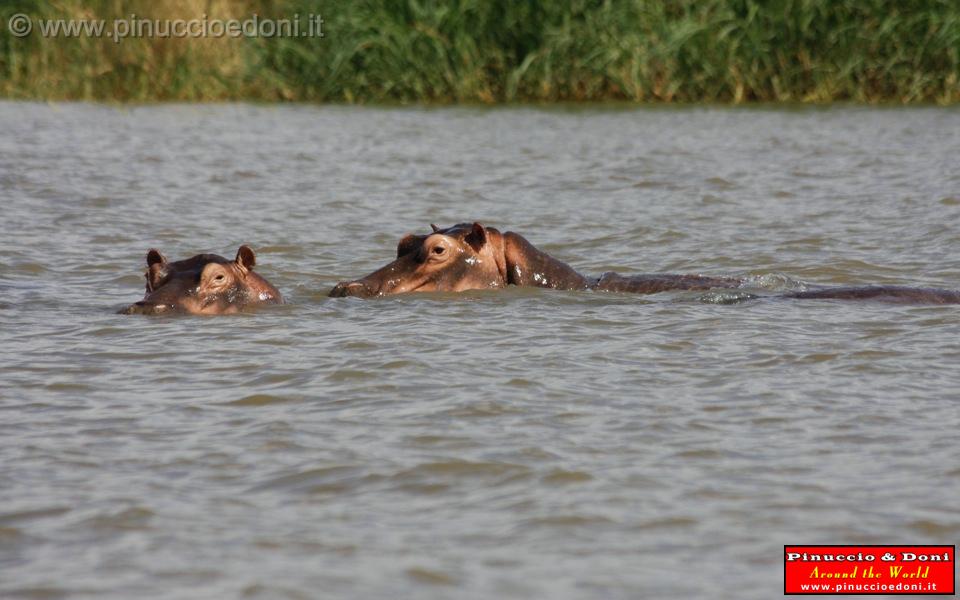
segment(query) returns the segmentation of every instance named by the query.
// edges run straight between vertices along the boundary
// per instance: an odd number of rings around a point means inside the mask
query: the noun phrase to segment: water
[[[933,109],[434,110],[242,105],[121,107],[0,103],[0,596],[7,598],[695,598],[771,598],[781,596],[783,543],[956,543],[959,534],[960,316],[957,308],[818,301],[749,301],[728,305],[701,294],[641,296],[525,289],[370,300],[325,298],[335,282],[365,274],[389,260],[401,235],[472,219],[519,234],[585,273],[693,272],[754,277],[755,288],[768,292],[817,284],[881,283],[960,287],[960,111]],[[232,257],[242,242],[258,250],[258,270],[284,292],[290,304],[232,317],[134,317],[113,312],[142,296],[144,252],[158,246],[173,260],[209,251]]]

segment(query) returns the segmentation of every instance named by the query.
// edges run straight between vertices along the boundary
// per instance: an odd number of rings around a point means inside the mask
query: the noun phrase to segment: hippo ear
[[[167,260],[163,254],[159,250],[150,248],[148,251],[146,256],[146,260],[148,268],[153,266],[155,264],[166,265]]]
[[[440,227],[438,225],[431,223],[430,226],[433,232],[434,233],[435,233],[440,231]]]
[[[471,231],[465,236],[464,240],[477,252],[479,252],[487,242],[487,234],[486,230],[482,224],[477,222],[473,223]]]
[[[241,245],[236,256],[235,262],[243,271],[252,270],[256,263],[255,254],[253,250],[248,245]]]
[[[399,241],[397,249],[397,259],[413,252],[419,248],[426,236],[417,236],[412,234],[408,234]]]
[[[147,293],[153,292],[157,288],[158,288],[167,274],[166,269],[167,261],[163,254],[156,249],[151,249],[147,251],[146,260],[148,266],[145,274],[146,282],[146,289]]]

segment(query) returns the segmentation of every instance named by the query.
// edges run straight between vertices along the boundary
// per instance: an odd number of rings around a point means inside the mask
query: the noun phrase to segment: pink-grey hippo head
[[[160,251],[152,249],[147,252],[146,291],[144,298],[120,312],[124,314],[161,314],[176,313],[214,315],[235,313],[258,305],[283,303],[283,299],[279,291],[265,279],[253,271],[256,261],[255,254],[249,246],[241,245],[233,261],[215,254],[199,254],[188,259],[172,262],[168,261]]]
[[[512,232],[503,233],[475,222],[458,224],[444,229],[431,224],[432,232],[424,235],[407,235],[400,240],[395,260],[363,278],[339,283],[329,294],[334,297],[371,297],[413,292],[459,292],[468,290],[499,289],[511,285],[526,285],[559,289],[586,289],[591,283],[564,263],[540,251],[521,236]]]

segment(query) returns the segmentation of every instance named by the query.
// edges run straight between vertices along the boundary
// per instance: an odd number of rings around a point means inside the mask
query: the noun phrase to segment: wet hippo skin
[[[892,303],[915,304],[960,304],[960,291],[931,288],[919,288],[900,286],[863,286],[861,287],[847,287],[827,288],[795,292],[784,294],[783,297],[801,299],[871,300]]]
[[[458,224],[445,229],[431,224],[432,232],[424,235],[406,235],[398,244],[397,259],[361,279],[339,283],[329,292],[332,297],[372,297],[411,292],[441,291],[454,292],[481,289],[499,289],[511,285],[537,287],[562,290],[590,290],[647,294],[676,290],[704,290],[740,287],[745,282],[738,278],[664,274],[646,274],[625,276],[612,272],[605,273],[598,278],[585,277],[563,262],[541,251],[519,234],[499,231],[475,222]],[[782,294],[777,297],[802,299],[869,300],[902,303],[933,304],[960,304],[960,292],[949,290],[885,286],[871,287],[838,287]]]
[[[146,289],[144,299],[122,310],[120,314],[159,314],[172,313],[207,314],[211,315],[234,313],[259,305],[283,303],[282,295],[268,281],[253,271],[256,261],[254,251],[244,244],[239,249],[233,262],[217,254],[200,254],[181,261],[169,262],[156,248],[147,252]]]

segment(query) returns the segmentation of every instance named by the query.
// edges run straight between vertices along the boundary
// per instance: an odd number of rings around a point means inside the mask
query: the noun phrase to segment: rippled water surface
[[[517,289],[456,295],[427,294],[372,300],[326,298],[335,282],[364,274],[389,261],[402,234],[469,220],[516,232],[585,273],[689,272],[750,276],[758,291],[773,293],[810,284],[888,283],[960,287],[960,111],[935,109],[683,110],[376,109],[238,105],[117,107],[4,103],[0,116],[0,598],[772,598],[781,596],[783,543],[956,543],[960,529],[960,308],[766,299],[729,304],[707,294],[626,295]],[[144,252],[154,246],[177,260],[204,251],[232,256],[242,242],[258,250],[258,270],[287,295],[288,305],[219,318],[120,316],[115,310],[142,297]]]

